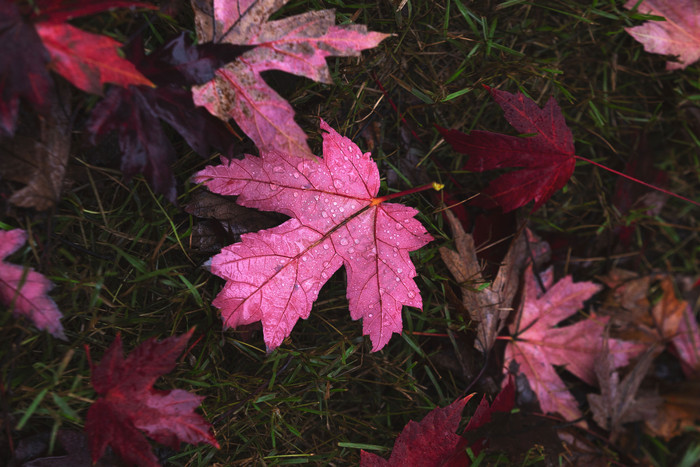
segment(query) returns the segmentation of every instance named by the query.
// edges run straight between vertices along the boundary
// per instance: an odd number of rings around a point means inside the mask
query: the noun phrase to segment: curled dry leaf
[[[477,257],[473,237],[465,232],[460,221],[448,210],[446,215],[451,227],[457,252],[444,247],[439,249],[443,260],[460,286],[462,293],[462,302],[471,319],[478,323],[475,347],[484,354],[489,352],[512,309],[514,299],[518,289],[520,272],[526,253],[525,237],[520,235],[513,241],[493,282],[485,288],[478,287],[485,282]]]

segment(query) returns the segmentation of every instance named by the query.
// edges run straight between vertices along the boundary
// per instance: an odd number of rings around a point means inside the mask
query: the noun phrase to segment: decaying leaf
[[[700,334],[697,321],[688,303],[677,298],[672,278],[665,274],[641,276],[631,271],[615,269],[601,279],[612,289],[605,303],[605,310],[621,328],[621,333],[625,338],[648,344],[669,345],[681,362],[682,368],[688,379],[700,375]],[[658,280],[661,296],[653,306],[647,295],[654,280]]]
[[[274,150],[301,155],[312,156],[305,134],[294,120],[294,111],[289,103],[266,84],[261,75],[263,71],[277,69],[325,83],[332,82],[325,58],[329,56],[358,56],[361,50],[374,47],[389,35],[369,31],[362,25],[335,25],[335,14],[333,10],[315,11],[271,21],[267,19],[289,0],[192,0],[197,34],[200,42],[206,42],[254,45],[254,49],[247,52],[237,60],[218,70],[215,79],[203,85],[193,88],[194,101],[225,121],[232,117],[239,126],[255,143],[260,150]]]
[[[662,393],[662,402],[657,408],[655,416],[645,420],[645,429],[654,436],[658,436],[668,440],[690,429],[700,432],[700,399],[698,395],[700,391],[700,381],[687,381],[674,384],[672,389]]]
[[[514,239],[494,281],[484,289],[479,287],[484,282],[472,235],[466,233],[460,221],[448,210],[446,215],[451,227],[457,251],[442,247],[440,251],[443,260],[460,286],[462,293],[462,302],[471,319],[478,323],[475,347],[484,354],[489,352],[512,309],[514,299],[518,289],[520,272],[526,253],[525,237],[520,235]]]
[[[264,212],[242,206],[236,203],[233,198],[202,190],[193,191],[188,204],[183,207],[186,212],[203,219],[192,227],[192,246],[202,251],[211,252],[218,252],[224,247],[240,240],[241,234],[267,229],[279,224],[286,220],[285,216],[272,212]]]
[[[605,338],[601,355],[595,363],[595,371],[601,390],[601,394],[589,394],[587,398],[595,420],[598,425],[610,432],[610,441],[615,443],[623,428],[622,424],[645,420],[656,416],[658,406],[661,404],[661,398],[653,395],[643,396],[637,395],[640,384],[648,372],[655,357],[661,352],[662,348],[657,346],[651,346],[642,354],[627,375],[620,381],[619,373],[614,366],[614,358],[610,355],[608,344],[609,340]]]
[[[49,97],[49,109],[39,121],[39,128],[29,134],[19,133],[12,139],[6,138],[0,141],[0,173],[6,179],[26,184],[26,186],[12,194],[9,201],[16,206],[44,210],[51,208],[59,200],[63,186],[65,172],[70,153],[72,130],[70,103],[71,92],[69,86],[63,85],[60,89],[59,97]]]

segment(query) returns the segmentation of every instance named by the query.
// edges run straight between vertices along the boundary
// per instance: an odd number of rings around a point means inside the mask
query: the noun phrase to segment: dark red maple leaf
[[[389,197],[376,197],[380,187],[379,172],[369,153],[363,153],[350,139],[341,136],[322,120],[321,128],[328,132],[323,135],[323,158],[311,158],[303,153],[262,152],[261,158],[249,155],[242,160],[231,160],[219,166],[209,166],[194,176],[195,181],[204,182],[211,191],[225,195],[239,195],[237,202],[243,206],[282,213],[293,218],[278,226],[255,233],[241,235],[241,242],[226,247],[211,260],[211,271],[228,281],[212,304],[220,308],[226,328],[262,321],[265,342],[269,349],[277,348],[289,334],[299,318],[307,319],[321,288],[342,265],[347,271],[347,294],[351,319],[363,319],[363,333],[370,336],[374,351],[381,349],[394,334],[402,331],[402,305],[423,308],[420,292],[413,278],[418,274],[408,254],[433,240],[415,216],[418,211],[402,204],[385,202]]]
[[[158,391],[152,387],[157,378],[173,370],[177,359],[184,349],[194,329],[182,335],[161,340],[149,339],[133,350],[127,358],[123,359],[121,339],[118,335],[103,357],[99,365],[93,366],[91,361],[93,387],[102,397],[92,404],[88,411],[85,428],[89,438],[93,463],[101,458],[108,444],[127,462],[141,466],[160,466],[144,434],[156,441],[177,450],[181,442],[194,444],[203,442],[220,447],[210,432],[210,424],[194,411],[203,398],[182,390]]]
[[[488,440],[482,438],[472,441],[468,439],[469,432],[476,430],[491,422],[492,414],[500,412],[509,412],[515,405],[515,389],[513,378],[509,377],[507,383],[490,405],[487,400],[485,394],[461,436],[455,433],[461,420],[462,409],[474,394],[458,400],[446,407],[433,409],[420,423],[411,421],[405,426],[395,443],[392,453],[388,461],[374,454],[361,450],[361,467],[419,466],[424,467],[462,467],[471,465],[466,454],[466,449],[468,445],[476,456],[488,444]]]
[[[73,0],[41,0],[33,2],[8,0],[0,0],[0,131],[11,136],[14,132],[20,98],[27,99],[38,112],[45,111],[53,91],[53,81],[48,71],[50,67],[81,90],[101,95],[103,83],[109,82],[124,86],[130,84],[151,84],[131,63],[119,56],[117,50],[121,44],[111,38],[83,31],[65,22],[69,19],[96,13],[119,7],[155,7],[140,2],[117,0],[102,0],[94,2],[81,2]]]
[[[102,136],[112,131],[118,131],[119,144],[123,154],[121,169],[127,178],[142,172],[156,192],[163,194],[174,203],[176,195],[175,181],[171,168],[176,154],[164,131],[160,119],[177,131],[198,154],[208,157],[210,148],[216,148],[226,154],[233,139],[224,124],[205,110],[194,105],[191,92],[184,86],[208,81],[213,77],[216,69],[245,51],[247,47],[228,44],[216,44],[194,45],[183,33],[149,55],[144,55],[141,40],[135,40],[129,48],[129,53],[137,67],[159,87],[142,86],[114,87],[109,90],[105,98],[95,106],[87,125],[93,143],[97,142]]]
[[[409,421],[396,440],[390,457],[388,461],[376,455],[362,450],[360,467],[379,467],[410,466],[433,467],[444,466],[446,461],[452,457],[451,463],[446,465],[469,465],[466,455],[461,448],[461,458],[457,461],[456,451],[463,440],[461,436],[455,433],[461,420],[462,410],[473,395],[459,399],[446,407],[433,409],[421,422]]]
[[[478,172],[502,168],[518,167],[523,169],[504,174],[493,181],[483,192],[489,199],[480,202],[487,206],[495,201],[506,213],[535,200],[533,211],[543,205],[555,192],[563,187],[572,175],[575,167],[575,159],[573,137],[554,98],[550,98],[543,109],[521,93],[514,94],[487,87],[491,95],[502,108],[509,123],[524,136],[512,136],[477,130],[467,134],[454,130],[436,127],[444,138],[457,152],[469,155],[469,160],[463,169]]]

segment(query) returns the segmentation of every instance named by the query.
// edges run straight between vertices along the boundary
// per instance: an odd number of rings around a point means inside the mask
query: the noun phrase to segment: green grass
[[[0,398],[4,436],[0,450],[32,434],[46,432],[54,436],[59,428],[82,430],[89,404],[96,398],[84,349],[87,344],[96,362],[120,332],[127,352],[149,337],[167,337],[197,326],[193,340],[200,339],[173,371],[157,382],[159,389],[181,388],[206,397],[200,410],[212,424],[222,449],[185,445],[180,453],[158,450],[169,465],[196,466],[220,465],[357,464],[361,448],[386,456],[397,434],[410,419],[420,420],[431,408],[448,404],[465,391],[484,363],[470,344],[473,326],[460,306],[459,289],[440,260],[437,248],[450,244],[450,232],[442,223],[440,198],[424,193],[400,200],[421,210],[420,219],[436,240],[414,254],[425,310],[404,309],[404,336],[395,336],[383,350],[375,354],[348,312],[343,271],[336,274],[323,289],[309,319],[300,321],[280,348],[267,354],[258,328],[224,331],[212,301],[224,283],[202,267],[209,256],[190,245],[196,219],[154,194],[140,177],[127,184],[118,171],[95,166],[86,152],[76,152],[72,161],[71,185],[55,209],[45,214],[13,209],[3,220],[3,227],[27,228],[33,240],[10,260],[37,268],[57,285],[52,294],[63,313],[68,342],[57,341],[6,314],[0,316]],[[398,13],[390,2],[291,1],[278,16],[323,8],[336,8],[339,22],[355,21],[394,35],[359,59],[328,59],[335,82],[331,87],[297,79],[286,93],[315,150],[319,150],[318,115],[366,149],[365,129],[375,130],[373,153],[385,178],[391,169],[400,175],[384,179],[381,194],[434,180],[447,184],[445,191],[461,202],[484,188],[489,176],[463,173],[464,158],[440,143],[433,124],[465,130],[478,129],[515,134],[481,84],[525,93],[542,105],[554,95],[576,139],[576,153],[622,171],[630,158],[643,155],[667,175],[666,188],[696,200],[700,194],[700,125],[698,65],[671,73],[664,71],[664,57],[647,54],[623,29],[640,22],[617,1],[540,0],[470,1],[408,0]],[[588,280],[614,266],[694,276],[700,268],[698,209],[671,198],[657,214],[638,210],[620,215],[612,202],[617,177],[587,164],[578,164],[570,184],[529,219],[534,229],[549,239],[565,242],[554,262],[557,269]],[[690,433],[677,443],[684,448],[662,452],[663,440],[641,438],[635,455],[659,465],[692,465],[698,458],[698,435]],[[178,140],[179,204],[186,204],[194,187],[185,181],[206,164]],[[494,395],[498,386],[496,356],[485,375],[471,390]],[[153,40],[193,26],[160,18],[152,23]],[[106,25],[127,37],[136,27],[128,15],[107,15]],[[616,245],[615,229],[635,222],[630,246]],[[532,465],[542,455],[534,445],[521,465]],[[501,455],[493,463],[508,465]],[[599,445],[614,452],[622,447]]]

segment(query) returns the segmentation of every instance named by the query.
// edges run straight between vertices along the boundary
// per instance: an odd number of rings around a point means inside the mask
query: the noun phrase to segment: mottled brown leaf
[[[51,208],[60,198],[66,168],[70,151],[72,126],[70,118],[70,88],[62,85],[60,98],[51,99],[50,109],[40,121],[38,129],[25,135],[18,133],[15,138],[0,141],[0,173],[5,179],[26,184],[26,186],[12,194],[9,201],[16,206],[44,210]]]
[[[487,353],[493,346],[496,337],[501,330],[512,308],[513,301],[518,289],[520,271],[526,254],[526,244],[525,237],[521,235],[514,240],[492,284],[480,290],[478,285],[483,285],[485,281],[477,258],[473,237],[465,232],[460,222],[450,211],[445,211],[451,227],[457,251],[442,247],[440,251],[443,260],[461,287],[463,305],[469,313],[471,319],[478,322],[477,335],[475,347],[483,353]]]

